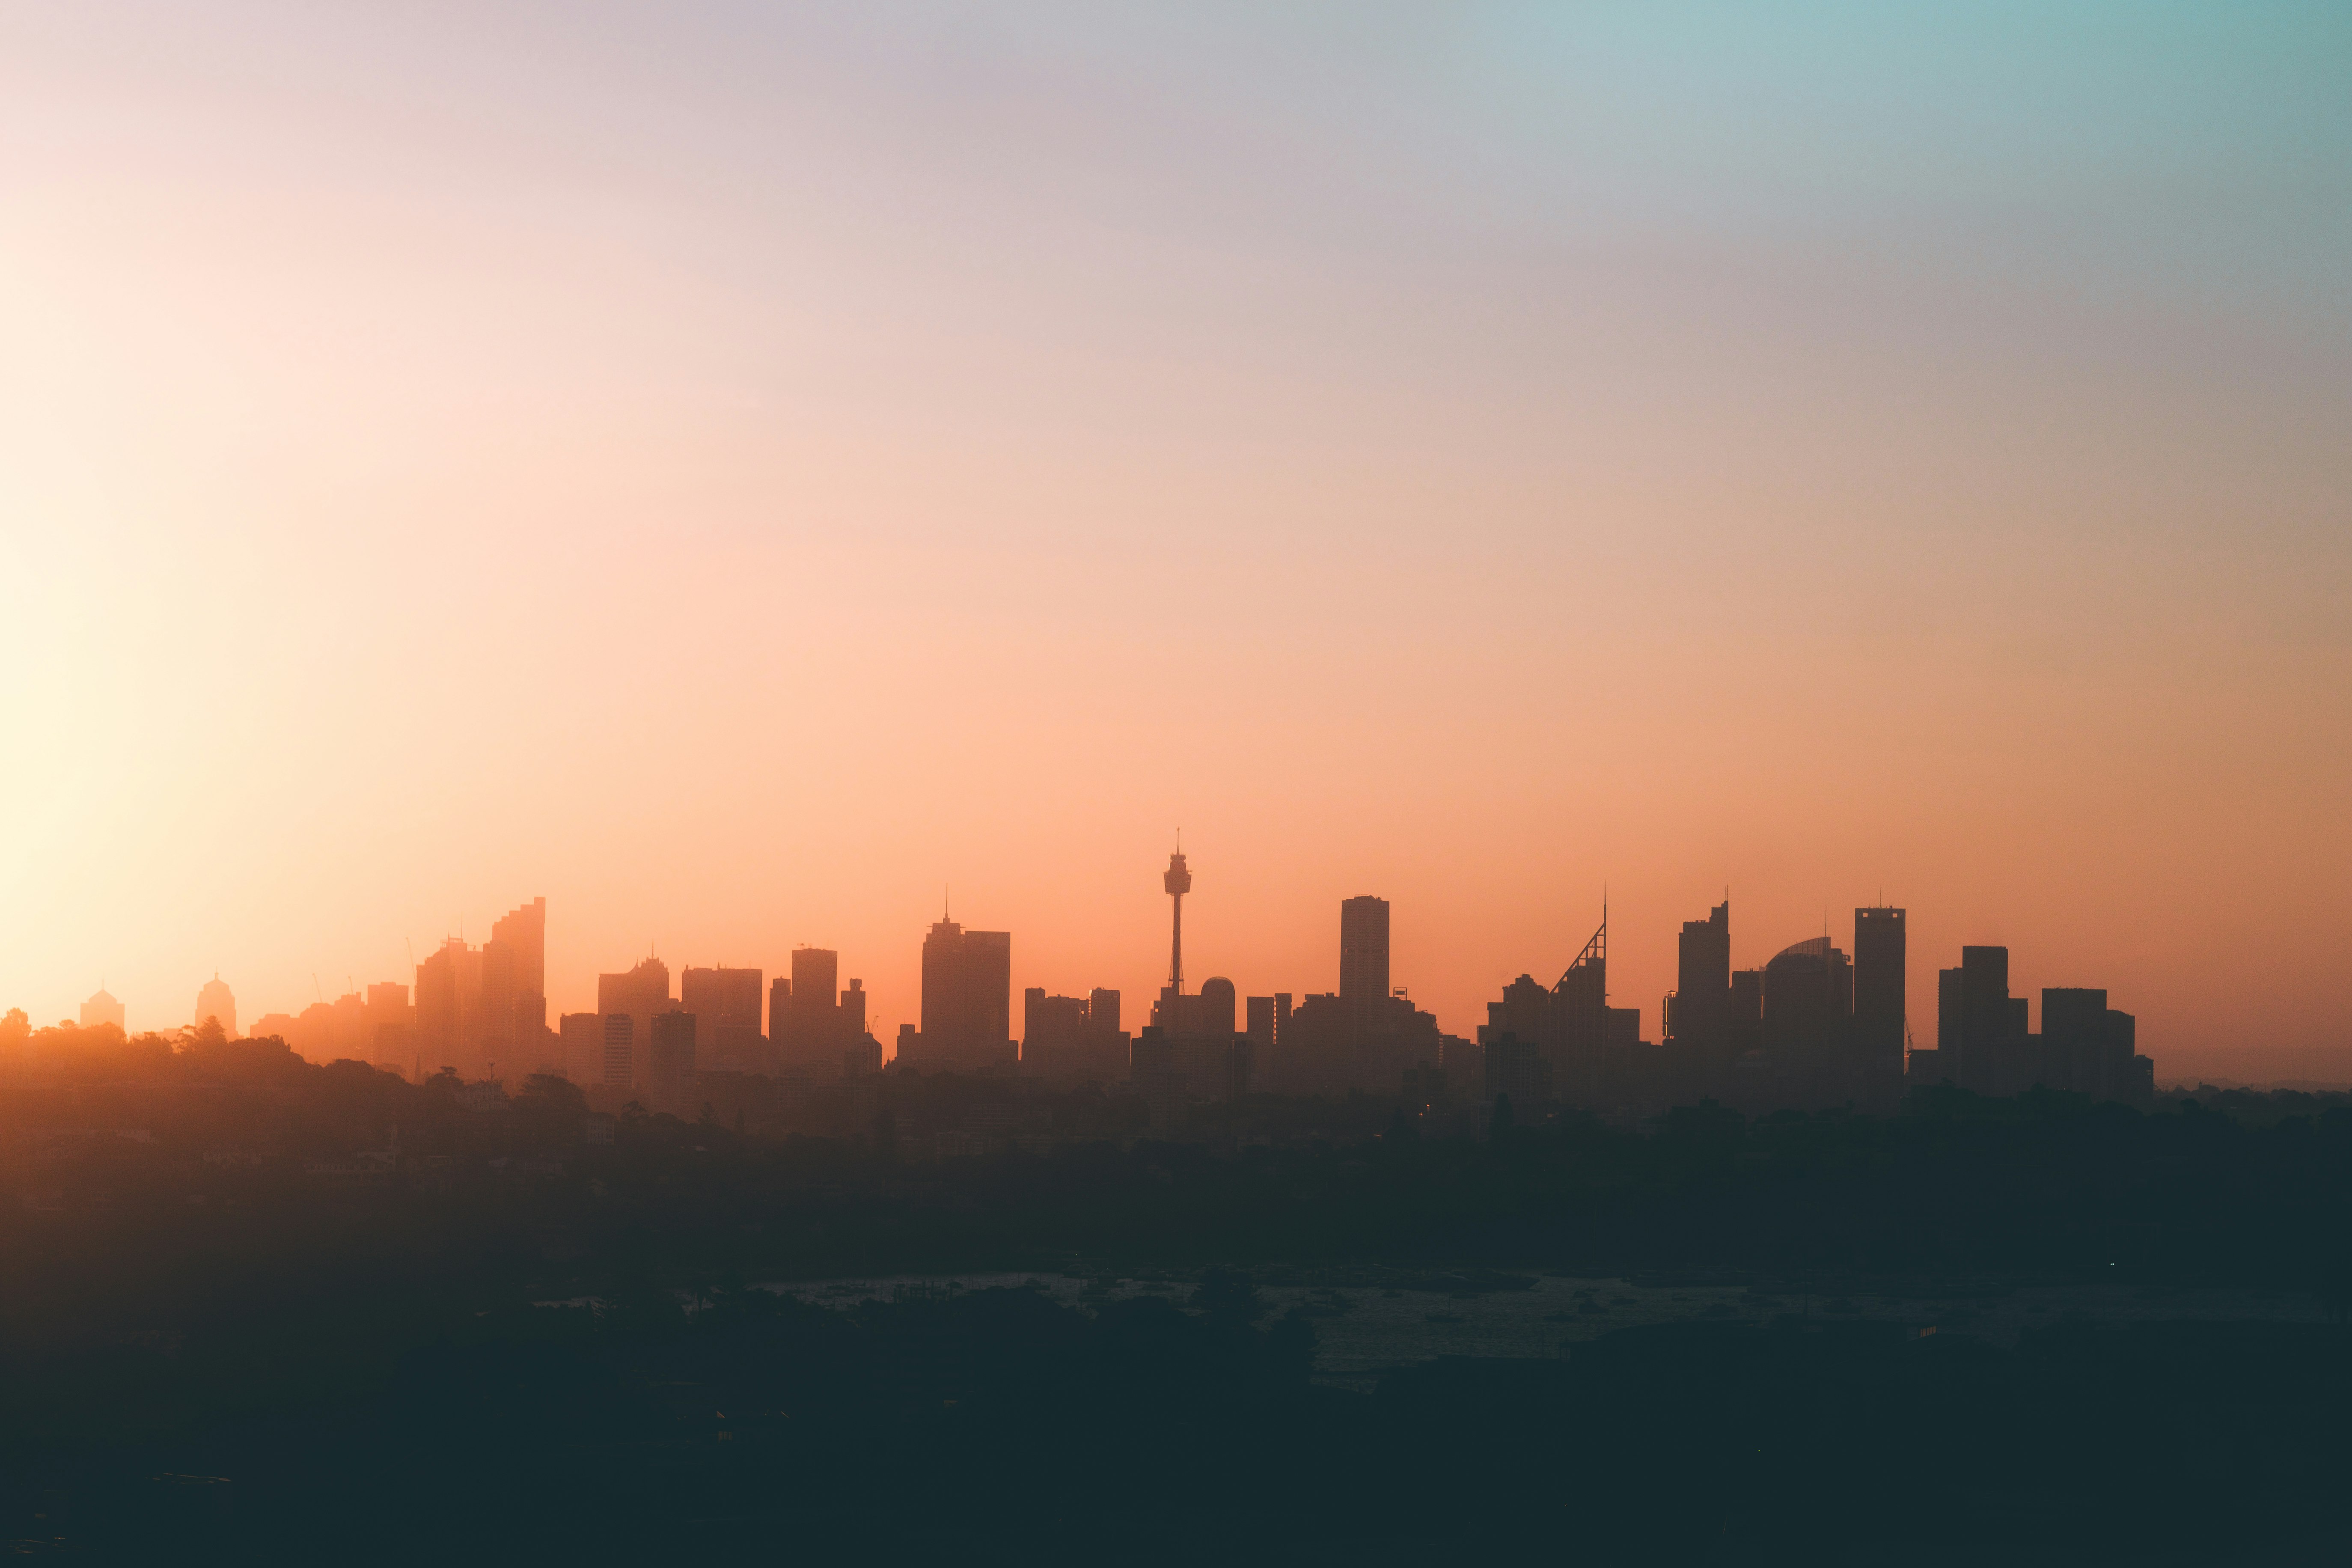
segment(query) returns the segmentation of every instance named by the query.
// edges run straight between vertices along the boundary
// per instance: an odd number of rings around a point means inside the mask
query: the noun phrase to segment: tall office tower
[[[771,1022],[781,1052],[786,1058],[801,1064],[835,1062],[844,1043],[836,999],[838,960],[836,952],[803,945],[792,953],[792,984],[783,1018]]]
[[[1354,1027],[1370,1028],[1390,996],[1390,904],[1378,897],[1361,896],[1342,900],[1339,996]]]
[[[234,996],[216,973],[212,980],[200,988],[196,1002],[194,1021],[200,1027],[207,1018],[216,1019],[227,1037],[237,1038],[236,1010]]]
[[[539,1037],[545,1030],[544,982],[544,898],[509,912],[492,924],[492,934],[475,956],[480,974],[480,1001],[461,1037],[478,1061],[498,1063],[502,1075],[512,1076],[509,1069],[525,1069],[545,1053]]]
[[[478,1070],[479,1061],[478,1024],[483,981],[481,953],[453,936],[417,964],[415,977],[415,1047],[426,1059],[427,1070],[446,1066],[463,1070]]]
[[[1116,1036],[1121,1033],[1121,1016],[1122,995],[1119,990],[1112,988],[1094,988],[1088,995],[1088,1013],[1090,1027],[1099,1036]]]
[[[1853,1006],[1853,974],[1848,958],[1825,937],[1815,937],[1786,948],[1768,963],[1763,973],[1763,1020],[1766,1048],[1780,1074],[1811,1079],[1834,1073],[1846,1056]]]
[[[781,1050],[783,1044],[791,1002],[792,986],[789,975],[779,975],[769,984],[767,1026],[772,1058]]]
[[[1963,1087],[1985,1094],[2011,1092],[2014,1087],[2009,1083],[2011,1052],[2009,1045],[2016,1016],[2008,990],[2008,949],[1995,946],[1963,946],[1958,989],[1958,1025],[1959,1053],[1951,1076]]]
[[[1253,1046],[1255,1062],[1261,1069],[1270,1065],[1277,1038],[1274,997],[1270,995],[1246,997],[1244,1004],[1245,1032]]]
[[[601,1082],[606,1086],[625,1089],[632,1087],[635,1080],[635,1032],[634,1016],[625,1011],[603,1014],[604,1033]]]
[[[597,1012],[607,1015],[626,1013],[633,1021],[632,1042],[638,1051],[650,1048],[653,1016],[672,1007],[669,971],[658,958],[649,957],[621,973],[599,973]]]
[[[563,1076],[575,1085],[585,1086],[603,1083],[604,1017],[592,1012],[561,1015],[558,1026],[558,1038]]]
[[[325,1060],[368,1060],[372,1043],[367,1026],[364,996],[353,991],[340,997],[329,1008],[329,1037]]]
[[[677,1115],[689,1115],[696,1072],[698,1021],[694,1014],[675,1007],[653,1016],[648,1058],[648,1086],[654,1109]]]
[[[2042,1041],[2045,1069],[2042,1079],[2048,1087],[2101,1097],[2102,1060],[2108,1036],[2107,992],[2100,988],[2045,988],[2042,991]]]
[[[1180,847],[1171,856],[1170,864],[1163,877],[1163,885],[1172,902],[1171,957],[1169,987],[1173,994],[1182,994],[1181,939],[1181,899],[1191,889],[1192,881],[1185,858]]]
[[[515,1020],[519,958],[513,945],[493,939],[480,949],[481,1001],[468,1041],[475,1055],[485,1063],[496,1063],[501,1070],[512,1065],[516,1042]]]
[[[920,1065],[929,1068],[971,1068],[1013,1065],[1018,1056],[1010,1030],[1010,932],[969,931],[945,919],[930,927],[922,948],[919,1050]]]
[[[1025,989],[1020,1065],[1024,1076],[1051,1079],[1074,1079],[1083,1076],[1089,1024],[1087,1001],[1084,998],[1052,995],[1040,986]]]
[[[407,986],[397,983],[382,983],[370,985],[365,991],[363,1032],[368,1060],[406,1073],[414,1054],[414,1011],[409,1003]]]
[[[512,954],[511,978],[517,997],[544,997],[546,899],[542,896],[509,912],[492,924],[490,944],[503,944]]]
[[[680,974],[679,1006],[698,1018],[698,1051],[707,1068],[726,1071],[749,1072],[759,1068],[763,972],[758,968],[687,967]]]
[[[1853,1043],[1863,1070],[1884,1086],[1900,1079],[1904,1064],[1906,1008],[1906,911],[1901,908],[1876,907],[1856,909],[1853,968]]]
[[[122,1004],[102,987],[81,1004],[79,1016],[79,1026],[85,1029],[109,1026],[120,1030],[125,1029],[126,1012]]]
[[[1609,1039],[1609,1009],[1607,1000],[1607,913],[1604,902],[1601,923],[1573,963],[1551,990],[1548,1030],[1544,1037],[1549,1058],[1555,1063],[1555,1089],[1573,1098],[1589,1090],[1597,1083],[1602,1049]]]
[[[844,1042],[856,1043],[864,1037],[868,1029],[867,994],[864,992],[861,979],[853,976],[840,995],[839,1013],[839,1032]]]
[[[1683,922],[1678,942],[1676,988],[1666,1031],[1677,1045],[1709,1052],[1720,1051],[1727,1041],[1730,1005],[1730,958],[1727,900],[1713,909],[1707,921]]]

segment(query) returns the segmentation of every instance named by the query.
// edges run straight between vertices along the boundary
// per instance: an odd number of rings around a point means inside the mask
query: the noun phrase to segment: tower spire
[[[1172,901],[1171,955],[1170,986],[1172,994],[1181,995],[1181,898],[1192,887],[1192,879],[1181,845],[1181,829],[1179,829],[1178,848],[1172,854],[1162,883]]]

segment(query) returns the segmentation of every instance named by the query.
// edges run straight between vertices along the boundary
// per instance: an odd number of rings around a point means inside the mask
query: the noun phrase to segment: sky
[[[1193,868],[1186,970],[1255,994],[1334,989],[1341,898],[1392,900],[1395,983],[1464,1036],[1510,976],[1557,977],[1610,906],[1612,994],[1656,1038],[1679,926],[1729,893],[1738,967],[1886,901],[1910,910],[1910,1029],[1933,1045],[1935,974],[1966,942],[2010,945],[2013,989],[2105,985],[2163,1077],[2352,1077],[2352,10],[2328,5],[0,5],[0,1002],[51,1021],[104,983],[140,1028],[178,1026],[217,970],[249,1018],[409,973],[410,955],[545,895],[551,1013],[592,1005],[595,974],[641,957],[785,968],[795,944],[837,948],[886,1037],[917,1013],[919,941],[938,915],[1013,933],[1013,987],[1124,989],[1131,1026],[1166,972],[1165,860],[1180,827]]]

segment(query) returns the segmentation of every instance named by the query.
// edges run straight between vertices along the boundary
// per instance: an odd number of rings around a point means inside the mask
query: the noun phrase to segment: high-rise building
[[[1713,909],[1707,921],[1683,922],[1678,939],[1676,987],[1665,1027],[1670,1039],[1689,1050],[1718,1055],[1727,1047],[1730,1031],[1730,954],[1727,900]]]
[[[837,1061],[845,1042],[837,999],[838,954],[834,951],[803,945],[794,949],[791,960],[791,983],[782,1013],[772,1016],[771,1028],[781,1059],[795,1066],[826,1068]]]
[[[1391,995],[1391,910],[1386,899],[1360,895],[1342,901],[1339,997],[1349,1013],[1364,1027],[1376,1016]]]
[[[902,1031],[900,1055],[908,1066],[929,1070],[1007,1068],[1017,1065],[1018,1051],[1010,1031],[1010,932],[970,931],[944,919],[932,926],[923,944],[919,1031],[910,1037]]]
[[[709,1068],[724,1071],[749,1072],[762,1068],[761,1024],[763,971],[754,968],[688,967],[679,976],[679,1006],[698,1018],[698,1050]]]
[[[635,1016],[627,1012],[604,1013],[604,1045],[601,1081],[607,1087],[626,1089],[633,1086],[636,1076]]]
[[[695,1015],[677,1007],[656,1013],[652,1019],[646,1087],[655,1110],[679,1115],[688,1114],[696,1077],[698,1021]]]
[[[1906,1058],[1906,911],[1901,908],[1874,907],[1856,909],[1853,967],[1853,1045],[1866,1073],[1882,1092],[1900,1080]]]
[[[478,1073],[483,1058],[479,1027],[483,978],[481,952],[453,936],[416,965],[415,1003],[416,1048],[425,1058],[426,1071],[444,1067]]]
[[[1823,935],[1793,944],[1771,959],[1763,972],[1762,1005],[1765,1048],[1777,1074],[1827,1092],[1852,1091],[1851,1020],[1853,1010],[1853,972],[1849,959]]]
[[[110,1026],[119,1030],[126,1028],[126,1013],[122,1004],[102,987],[81,1004],[79,1017],[80,1026],[86,1029]]]
[[[546,1032],[544,985],[545,898],[541,897],[494,921],[490,937],[479,951],[480,1004],[467,1037],[476,1058],[487,1065],[495,1062],[505,1076],[515,1078],[551,1054],[542,1038]]]
[[[648,1049],[652,1039],[652,1018],[673,1006],[667,966],[650,955],[625,973],[599,974],[597,1011],[607,1016],[617,1013],[627,1014],[633,1021],[632,1040],[639,1049]]]
[[[415,1049],[414,1009],[410,1004],[407,985],[390,982],[369,985],[364,992],[363,1049],[368,1053],[366,1058],[382,1067],[390,1068],[405,1074],[411,1069]]]
[[[558,1030],[564,1075],[571,1082],[583,1087],[604,1083],[604,1017],[593,1013],[574,1013],[561,1016]]]
[[[226,1037],[233,1038],[237,1037],[236,1005],[231,991],[221,980],[216,971],[213,979],[201,987],[196,1001],[194,1022],[200,1027],[208,1018],[216,1020]]]
[[[1948,1066],[1953,1079],[1964,1088],[1990,1095],[2014,1091],[2012,1040],[2023,1036],[2022,1020],[2008,992],[2009,951],[2003,946],[1963,946],[1957,989],[1958,1057]]]

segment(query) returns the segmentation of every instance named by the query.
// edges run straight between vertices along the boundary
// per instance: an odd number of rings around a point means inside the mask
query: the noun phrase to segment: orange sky
[[[1729,889],[1743,967],[1882,897],[1913,910],[1912,1029],[1933,1043],[1933,971],[1968,941],[2010,943],[2014,985],[2105,984],[2160,1070],[2352,1076],[2352,189],[2339,20],[2084,7],[2030,22],[1900,21],[1864,8],[1769,29],[1732,10],[1695,29],[1608,11],[1321,12],[878,9],[818,20],[609,9],[582,19],[427,8],[341,19],[294,8],[34,7],[0,18],[0,563],[11,652],[0,674],[0,1004],[58,1018],[105,980],[140,1028],[177,1026],[217,968],[250,1017],[407,972],[407,953],[544,893],[556,1011],[637,955],[781,967],[797,942],[834,946],[874,994],[878,1034],[915,1016],[917,943],[949,883],[960,920],[1013,931],[1014,986],[1121,986],[1138,1012],[1166,963],[1160,868],[1180,824],[1195,867],[1187,968],[1255,993],[1336,984],[1338,900],[1369,891],[1395,903],[1395,981],[1461,1034],[1511,974],[1557,975],[1612,899],[1613,993],[1655,1037],[1678,925]]]

